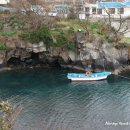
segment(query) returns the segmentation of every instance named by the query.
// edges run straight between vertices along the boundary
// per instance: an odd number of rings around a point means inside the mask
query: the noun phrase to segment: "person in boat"
[[[91,76],[92,74],[92,72],[91,71],[87,71],[86,74],[87,76]]]

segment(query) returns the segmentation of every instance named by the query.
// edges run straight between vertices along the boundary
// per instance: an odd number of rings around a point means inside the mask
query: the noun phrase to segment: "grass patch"
[[[115,47],[117,49],[121,49],[129,47],[128,46],[128,44],[126,43],[118,43]]]
[[[130,45],[130,37],[123,37],[121,41],[122,42],[129,43]]]
[[[0,35],[4,36],[11,37],[16,35],[16,32],[14,31],[10,31],[12,32],[0,32]]]
[[[67,48],[70,50],[74,51],[76,48],[75,44],[72,42],[71,42],[67,44]]]
[[[22,39],[26,41],[30,41],[34,43],[38,43],[42,41],[46,44],[47,48],[48,47],[52,44],[53,41],[52,40],[51,34],[49,28],[45,25],[44,25],[40,27],[35,30],[36,31],[30,32],[25,32],[21,34]]]
[[[51,34],[53,39],[53,46],[61,47],[65,47],[70,50],[74,50],[75,48],[75,43],[74,34],[74,30],[72,27],[67,30],[61,29],[55,29],[51,30]]]
[[[7,50],[7,49],[4,43],[0,42],[0,50]]]
[[[63,20],[59,21],[55,24],[58,26],[62,28],[63,29],[67,28],[65,27],[73,28],[75,33],[77,31],[79,30],[77,29],[82,29],[83,31],[83,28],[79,25],[77,20]]]

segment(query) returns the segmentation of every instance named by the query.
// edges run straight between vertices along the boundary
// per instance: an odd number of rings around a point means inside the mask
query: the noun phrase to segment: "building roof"
[[[126,2],[124,2],[125,5],[130,6],[130,1]]]
[[[0,4],[3,5],[1,4],[6,4],[10,2],[10,0],[0,0]]]
[[[101,8],[119,8],[126,7],[130,7],[130,2],[129,1],[127,2],[97,2],[98,7]]]

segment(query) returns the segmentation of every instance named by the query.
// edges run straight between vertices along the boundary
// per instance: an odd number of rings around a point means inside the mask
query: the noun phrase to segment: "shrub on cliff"
[[[38,43],[38,42],[42,41],[47,45],[45,46],[49,47],[53,41],[51,35],[49,28],[45,25],[44,25],[40,27],[35,30],[36,31],[30,32],[26,32],[22,33],[21,37],[25,40],[26,40],[30,41],[34,43]]]
[[[16,32],[15,31],[12,31],[8,32],[1,32],[0,35],[8,37],[11,37],[16,35]]]
[[[53,42],[54,42],[53,46],[62,47],[66,48],[70,50],[74,50],[75,48],[75,41],[74,37],[75,39],[74,30],[73,28],[70,28],[65,30],[63,29],[57,29],[51,30],[51,33],[53,38]]]
[[[72,42],[69,36],[68,38],[65,34],[65,32],[64,34],[63,32],[59,34],[56,40],[56,45],[60,47],[65,47],[70,50],[74,50],[75,49],[75,45],[73,40]]]
[[[62,31],[64,30],[59,30],[59,32],[57,36],[56,37],[56,44],[55,42],[56,46],[60,46],[58,47],[63,46],[68,42],[68,40],[64,32]]]
[[[44,25],[40,27],[37,29],[37,30],[30,34],[33,36],[31,36],[32,38],[33,43],[34,42],[38,42],[42,41],[48,46],[50,46],[53,41],[52,40],[50,31],[48,27]]]
[[[21,111],[21,108],[19,107],[15,107],[15,108],[7,101],[1,101],[0,104],[0,114],[1,112],[0,119],[0,130],[12,130],[17,118]]]
[[[7,50],[7,48],[4,43],[0,42],[0,50]]]

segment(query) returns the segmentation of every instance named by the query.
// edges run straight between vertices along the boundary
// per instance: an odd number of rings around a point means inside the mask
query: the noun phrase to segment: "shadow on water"
[[[57,69],[40,69],[36,70],[30,70],[11,72],[4,72],[0,73],[0,99],[8,99],[16,104],[22,104],[23,110],[15,126],[15,130],[57,130],[108,130],[106,129],[115,130],[129,130],[130,126],[125,126],[123,127],[119,126],[115,127],[111,126],[105,126],[106,121],[116,122],[123,121],[125,122],[130,120],[130,114],[129,116],[130,110],[130,81],[116,76],[109,76],[107,80],[90,82],[71,82],[67,80],[66,76],[68,72],[67,70]]]

